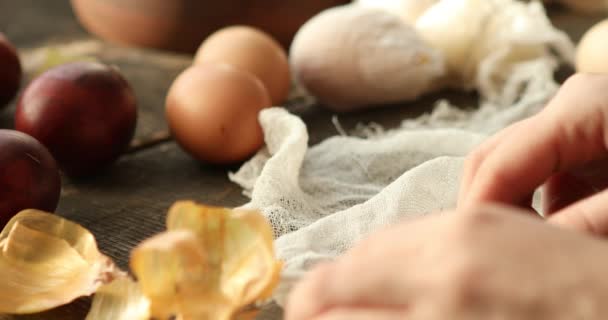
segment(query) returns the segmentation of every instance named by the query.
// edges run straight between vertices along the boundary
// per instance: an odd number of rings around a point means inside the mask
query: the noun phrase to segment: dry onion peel
[[[0,235],[0,313],[19,314],[35,313],[51,309],[68,303],[80,297],[92,294],[102,285],[123,274],[110,259],[99,252],[93,235],[81,226],[55,215],[36,210],[25,210],[16,215],[6,226]]]
[[[269,298],[278,282],[282,264],[275,260],[271,227],[263,216],[253,211],[208,207],[189,202],[178,202],[170,210],[167,222],[169,230],[145,241],[133,251],[131,266],[141,282],[137,283],[118,270],[110,259],[99,252],[93,235],[81,226],[55,215],[35,210],[26,210],[14,217],[0,234],[0,281],[0,313],[21,314],[41,312],[69,303],[77,298],[95,293],[92,307],[86,320],[119,319],[147,320],[152,318],[189,320],[208,319],[235,319],[242,320],[253,319],[257,312],[257,303]]]
[[[146,241],[132,252],[131,267],[140,282],[141,289],[151,302],[151,316],[161,319],[175,317],[186,320],[193,319],[211,319],[218,320],[231,319],[245,309],[249,318],[255,313],[246,308],[251,304],[268,298],[278,281],[281,263],[275,260],[273,244],[272,230],[264,217],[255,211],[237,210],[202,206],[191,202],[178,202],[170,209],[167,221],[169,231],[158,235]]]
[[[241,209],[232,209],[204,206],[186,200],[175,204],[170,208],[167,220],[167,230],[188,230],[197,234],[205,247],[217,260],[212,262],[217,266],[221,262],[222,279],[227,286],[223,291],[230,295],[240,294],[240,299],[246,302],[244,305],[269,298],[279,279],[282,262],[277,261],[275,257],[272,227],[266,219],[257,211]],[[237,279],[241,281],[242,288],[230,286],[237,285]]]
[[[143,295],[138,284],[128,277],[122,277],[114,281],[99,288],[95,295],[91,308],[85,320],[105,320],[109,319],[116,320],[149,320],[149,300]]]

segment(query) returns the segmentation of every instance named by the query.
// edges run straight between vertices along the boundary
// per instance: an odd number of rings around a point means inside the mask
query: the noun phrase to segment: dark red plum
[[[0,229],[17,213],[25,209],[37,209],[49,212],[53,212],[56,208],[60,197],[61,181],[58,167],[55,161],[47,149],[39,142],[29,135],[13,130],[0,129]]]
[[[15,48],[4,35],[0,32],[0,109],[6,106],[15,96],[20,86],[22,75],[22,70],[20,61]]]
[[[50,69],[31,82],[19,99],[15,115],[15,128],[34,137],[47,147],[65,173],[71,176],[84,176],[93,174],[113,163],[127,149],[135,131],[137,115],[136,99],[132,88],[117,69],[98,62],[75,62]]]

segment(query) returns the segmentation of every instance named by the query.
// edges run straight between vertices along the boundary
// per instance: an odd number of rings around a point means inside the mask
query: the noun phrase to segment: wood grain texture
[[[165,214],[169,206],[178,199],[189,199],[220,206],[239,206],[247,201],[239,187],[227,180],[227,172],[238,167],[213,167],[194,161],[173,142],[164,138],[167,128],[163,114],[165,94],[174,77],[190,63],[191,57],[102,44],[93,51],[97,57],[120,68],[133,86],[139,101],[139,117],[136,137],[140,145],[122,158],[114,166],[94,177],[76,181],[65,179],[58,214],[81,224],[93,232],[98,240],[100,249],[114,259],[123,269],[128,267],[129,251],[142,240],[164,229]],[[65,45],[75,41],[88,41],[92,40],[76,22],[67,0],[40,1],[36,0],[0,0],[0,31],[5,32],[25,56],[50,45]],[[438,98],[447,98],[461,105],[475,106],[475,95],[452,92],[444,92],[422,99],[414,104],[403,104],[338,116],[341,124],[348,131],[360,123],[376,122],[388,128],[398,126],[402,120],[429,111]],[[311,145],[338,133],[332,119],[334,115],[317,106],[309,108],[297,108],[292,111],[301,116],[308,125]],[[75,320],[84,319],[89,303],[89,299],[82,299],[70,305],[43,314],[17,317],[0,315],[0,320]],[[578,39],[587,28],[598,19],[577,16],[559,11],[553,12],[554,21],[570,32],[574,39]],[[0,128],[12,128],[12,107],[0,113]],[[562,71],[560,78],[565,78],[571,71]]]

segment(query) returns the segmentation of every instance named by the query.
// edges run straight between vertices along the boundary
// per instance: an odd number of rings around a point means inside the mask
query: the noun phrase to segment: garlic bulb
[[[435,47],[440,49],[445,55],[448,69],[451,74],[456,76],[466,83],[471,83],[478,61],[474,56],[474,51],[479,50],[479,46],[482,45],[484,31],[494,8],[491,0],[457,0],[453,1],[442,1],[432,7],[417,21],[416,28],[421,34],[425,40]]]
[[[323,103],[335,111],[349,111],[367,106],[412,100],[428,92],[432,88],[433,82],[444,74],[444,64],[442,55],[424,42],[413,28],[398,17],[380,10],[367,8],[351,4],[326,10],[311,19],[299,30],[292,44],[290,55],[292,69],[298,82]]]
[[[439,1],[440,0],[358,0],[356,3],[362,6],[372,8],[382,9],[399,16],[409,23],[414,24],[418,17],[422,15],[426,10]]]
[[[517,64],[543,59],[548,61],[552,59],[551,49],[555,49],[562,58],[568,62],[573,62],[573,44],[565,33],[552,26],[540,2],[525,3],[513,0],[442,0],[425,12],[417,21],[416,28],[425,40],[445,54],[450,80],[454,86],[479,90],[483,97],[492,100],[504,91],[503,85]]]

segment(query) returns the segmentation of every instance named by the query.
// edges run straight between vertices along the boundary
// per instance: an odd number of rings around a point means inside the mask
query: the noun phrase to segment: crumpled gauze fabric
[[[464,111],[453,106],[447,101],[439,101],[434,111],[417,119],[404,120],[402,127],[387,131],[367,130],[365,135],[335,135],[315,146],[309,147],[307,127],[300,118],[284,108],[269,108],[260,113],[260,121],[264,131],[266,147],[234,173],[230,174],[230,179],[242,187],[251,200],[244,206],[261,210],[275,228],[277,256],[285,262],[281,282],[273,298],[281,305],[293,284],[316,263],[337,257],[373,232],[403,220],[454,208],[465,155],[488,136],[510,124],[538,112],[555,93],[558,87],[553,76],[558,60],[568,60],[573,48],[564,49],[563,38],[558,37],[564,55],[555,57],[548,49],[544,55],[506,65],[504,60],[489,56],[496,61],[496,69],[492,69],[492,60],[481,60],[478,79],[500,79],[500,92],[516,95],[516,99],[483,99],[474,111]],[[556,37],[543,37],[537,33],[543,30],[520,30],[529,26],[536,28],[537,23],[505,21],[505,26],[515,28],[519,36],[531,35],[528,39],[521,39],[516,43],[521,49],[522,44],[552,46],[545,41]],[[482,83],[477,89],[489,88],[496,89],[495,83]],[[501,19],[522,17],[503,15]],[[560,32],[550,27],[550,33]],[[538,13],[538,6],[533,6],[534,12]],[[504,45],[500,51],[509,50]]]

